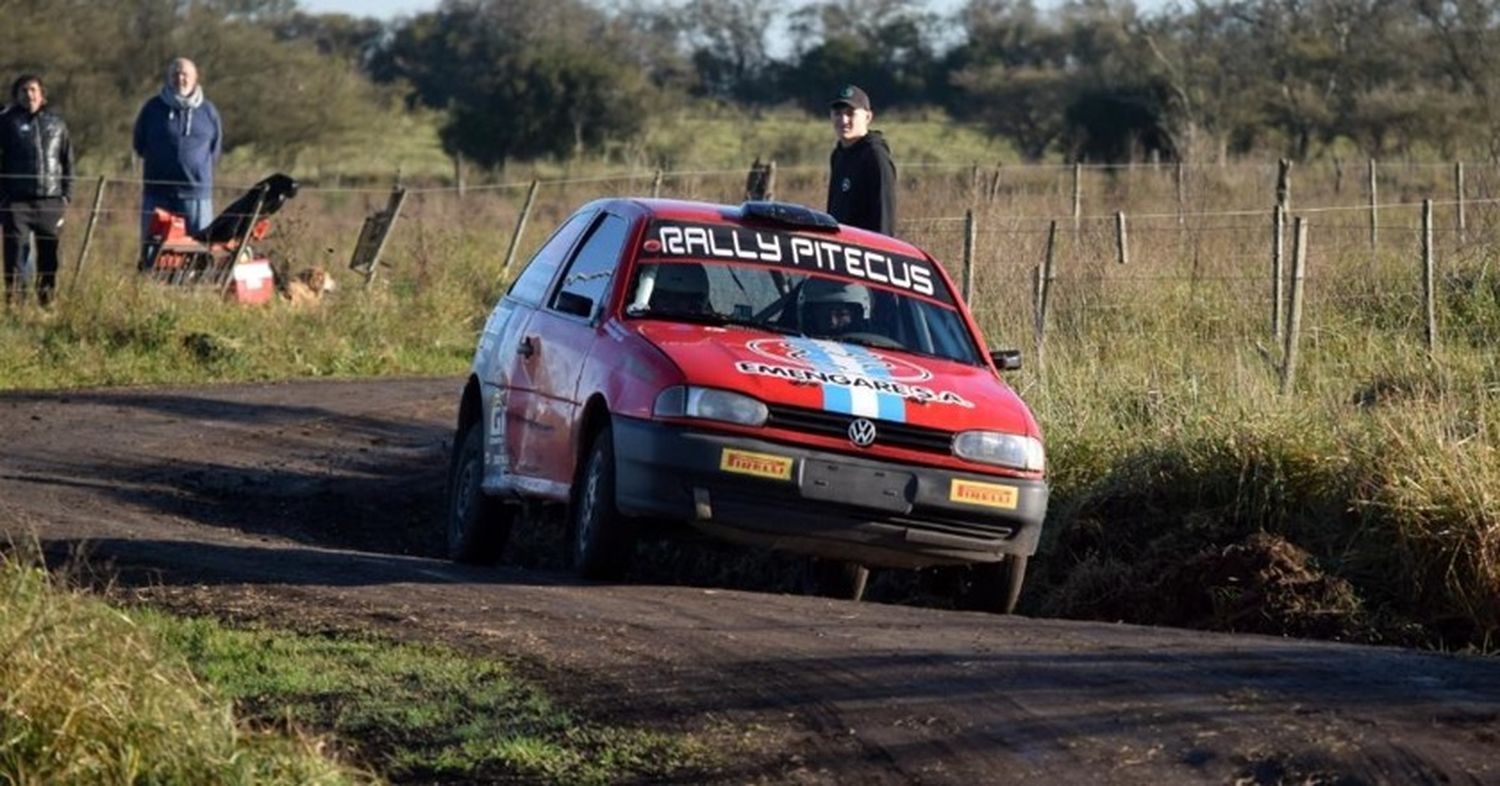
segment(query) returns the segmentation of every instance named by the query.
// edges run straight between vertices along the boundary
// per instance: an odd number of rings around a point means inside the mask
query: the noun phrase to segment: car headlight
[[[1043,471],[1045,464],[1045,453],[1041,442],[1031,437],[987,431],[968,431],[957,434],[953,441],[953,451],[956,456],[967,460],[1035,472]]]
[[[724,390],[691,386],[674,386],[665,389],[656,397],[653,408],[653,415],[659,417],[691,417],[752,426],[762,426],[768,418],[768,410],[765,404],[752,397]]]

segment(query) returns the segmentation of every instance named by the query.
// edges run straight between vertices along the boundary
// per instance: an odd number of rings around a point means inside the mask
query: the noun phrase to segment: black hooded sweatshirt
[[[880,131],[872,131],[850,146],[836,145],[831,155],[827,211],[842,223],[891,235],[895,232],[896,199],[895,190],[896,172],[887,144]]]

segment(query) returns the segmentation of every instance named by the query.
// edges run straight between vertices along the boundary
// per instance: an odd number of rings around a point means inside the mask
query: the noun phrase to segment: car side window
[[[557,270],[576,241],[595,215],[595,211],[591,210],[575,214],[556,231],[535,254],[524,269],[513,282],[507,294],[512,297],[529,305],[536,305],[541,302]]]
[[[560,286],[549,305],[551,309],[588,318],[597,314],[608,291],[627,239],[629,224],[622,218],[606,213],[585,239],[565,273]]]

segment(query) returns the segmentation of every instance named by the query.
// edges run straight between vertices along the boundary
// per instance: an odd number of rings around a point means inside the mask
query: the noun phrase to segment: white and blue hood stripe
[[[787,343],[805,354],[806,361],[818,372],[834,373],[886,382],[894,381],[885,363],[877,356],[864,347],[819,339],[792,338]],[[823,408],[827,411],[894,422],[907,422],[906,399],[898,394],[874,390],[864,387],[852,387],[820,382],[823,396]]]

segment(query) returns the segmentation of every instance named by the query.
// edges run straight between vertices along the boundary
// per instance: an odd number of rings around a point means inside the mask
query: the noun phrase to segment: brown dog
[[[336,290],[336,283],[324,268],[316,266],[298,271],[286,284],[286,295],[294,306],[316,305],[328,294]]]

